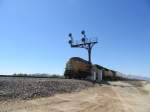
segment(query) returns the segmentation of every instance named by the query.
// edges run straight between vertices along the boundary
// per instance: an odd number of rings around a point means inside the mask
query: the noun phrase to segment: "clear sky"
[[[73,49],[69,47],[68,40],[68,33],[72,32],[76,39],[80,39],[80,33],[83,28],[86,32],[88,37],[99,37],[99,43],[94,47],[92,55],[92,59],[93,63],[99,64],[106,67],[128,74],[147,76],[150,76],[150,0],[0,0],[0,74],[25,73],[50,73],[63,74],[65,67],[65,65],[69,58],[74,56],[78,56],[82,58],[87,59],[87,52],[83,49]]]

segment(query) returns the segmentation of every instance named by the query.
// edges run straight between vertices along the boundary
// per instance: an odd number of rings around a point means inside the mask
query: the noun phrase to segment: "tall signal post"
[[[93,46],[97,43],[98,43],[97,39],[91,39],[86,37],[85,32],[86,31],[81,31],[81,36],[82,34],[81,40],[79,41],[74,42],[74,41],[73,37],[71,33],[69,35],[70,38],[69,43],[72,48],[85,48],[88,52],[88,60],[91,65],[91,53]]]

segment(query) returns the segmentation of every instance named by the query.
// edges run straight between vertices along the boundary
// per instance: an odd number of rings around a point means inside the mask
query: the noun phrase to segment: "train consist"
[[[98,81],[103,80],[125,80],[120,74],[119,72],[111,70],[99,65],[93,65],[87,61],[81,58],[77,57],[74,57],[72,58],[67,62],[64,74],[65,78],[72,78],[81,79],[96,80],[100,80]]]

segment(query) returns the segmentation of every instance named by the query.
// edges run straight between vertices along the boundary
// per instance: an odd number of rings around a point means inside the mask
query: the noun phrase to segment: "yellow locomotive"
[[[85,78],[89,75],[91,75],[91,64],[87,61],[81,58],[77,57],[74,57],[72,58],[67,62],[65,71],[64,76],[67,78],[76,78],[80,79]]]

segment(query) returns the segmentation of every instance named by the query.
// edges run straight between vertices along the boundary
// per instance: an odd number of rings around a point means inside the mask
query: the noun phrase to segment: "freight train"
[[[69,79],[73,78],[78,79],[89,79],[87,78],[92,77],[93,74],[93,73],[98,74],[98,71],[101,71],[102,79],[103,80],[124,80],[124,78],[119,75],[118,74],[120,73],[113,70],[111,70],[99,65],[93,65],[87,61],[81,58],[77,57],[74,57],[72,58],[67,62],[64,74],[65,78],[69,78]],[[95,79],[97,79],[98,76],[96,74],[95,78],[96,77]],[[91,79],[92,80],[94,78],[91,78]]]

